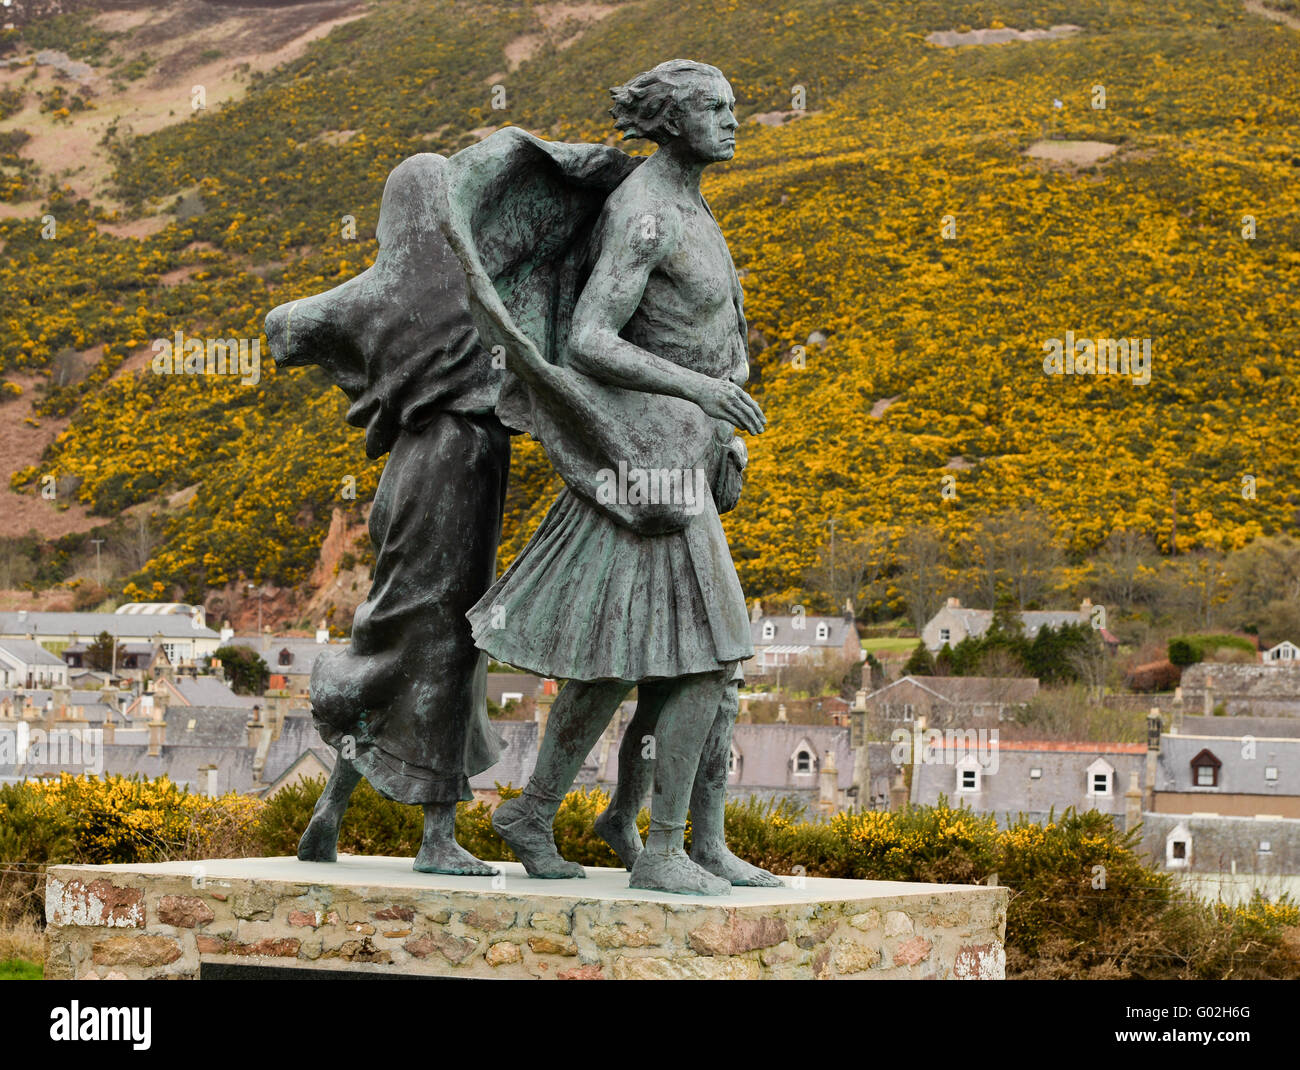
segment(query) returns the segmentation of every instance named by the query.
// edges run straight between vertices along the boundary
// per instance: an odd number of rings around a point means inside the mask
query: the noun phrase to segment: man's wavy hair
[[[668,137],[664,127],[668,120],[680,117],[703,78],[725,78],[720,70],[710,65],[693,61],[677,59],[662,63],[621,86],[610,88],[614,103],[609,111],[624,139],[645,138],[660,143]]]

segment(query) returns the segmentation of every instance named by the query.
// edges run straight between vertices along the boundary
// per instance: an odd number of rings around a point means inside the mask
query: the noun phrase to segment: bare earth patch
[[[520,35],[506,44],[504,49],[508,71],[513,72],[525,62],[534,58],[548,42],[553,42],[559,50],[567,49],[577,42],[593,24],[618,10],[621,5],[608,5],[593,3],[544,3],[534,7],[534,13],[541,25],[540,31]]]
[[[1090,167],[1108,158],[1118,151],[1119,145],[1095,141],[1041,140],[1030,145],[1025,151],[1024,156],[1070,170],[1076,170]]]
[[[1296,30],[1300,30],[1300,18],[1268,7],[1257,0],[1245,0],[1243,8],[1248,12],[1287,26]]]
[[[269,70],[302,54],[310,43],[339,26],[364,16],[368,8],[355,0],[332,0],[280,8],[246,8],[218,6],[194,0],[176,0],[168,5],[144,4],[98,14],[94,21],[104,29],[130,32],[130,37],[113,42],[113,51],[133,57],[145,52],[156,61],[151,74],[116,91],[106,67],[95,67],[90,79],[94,108],[59,120],[40,112],[36,90],[48,90],[57,82],[53,66],[38,67],[35,81],[24,83],[32,67],[0,68],[0,88],[21,87],[27,97],[24,109],[0,123],[0,129],[24,129],[32,136],[19,152],[35,162],[45,175],[58,176],[82,196],[112,211],[124,209],[111,195],[111,160],[100,142],[115,117],[121,134],[143,135],[192,117],[192,86],[203,85],[207,109],[241,97],[252,72]],[[104,231],[121,237],[142,238],[161,230],[176,218],[167,212],[143,219],[101,225]],[[37,214],[35,201],[0,206],[0,214],[17,217]]]
[[[878,400],[873,404],[869,414],[872,419],[879,420],[892,405],[901,399],[901,395],[894,396]]]
[[[71,501],[66,510],[57,507],[65,503],[45,500],[30,487],[20,493],[10,488],[9,477],[13,472],[37,463],[46,448],[69,426],[68,417],[37,417],[33,410],[33,402],[39,397],[36,386],[44,382],[43,377],[8,370],[0,378],[17,384],[24,390],[21,396],[0,405],[0,456],[6,461],[0,472],[0,536],[22,535],[33,529],[46,538],[57,538],[70,533],[86,531],[105,522],[104,518],[91,518],[85,505]],[[34,426],[25,421],[30,417],[40,426]]]
[[[1020,41],[1034,41],[1055,39],[1072,35],[1082,31],[1082,27],[1071,24],[1059,24],[1047,29],[1019,30],[1005,27],[965,31],[936,31],[924,38],[928,43],[942,47],[961,47],[973,45],[992,45]]]

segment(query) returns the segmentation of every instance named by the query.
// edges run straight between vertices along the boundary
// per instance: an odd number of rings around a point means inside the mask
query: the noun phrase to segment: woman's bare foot
[[[680,894],[713,895],[728,895],[732,886],[728,881],[713,875],[691,860],[681,848],[672,848],[665,851],[643,850],[632,868],[629,885],[633,888],[662,891]]]
[[[615,852],[626,869],[630,871],[633,867],[643,848],[639,832],[634,819],[630,822],[618,819],[611,808],[607,808],[594,820],[593,829]]]
[[[693,846],[690,859],[709,872],[727,881],[734,886],[759,887],[781,887],[782,883],[776,875],[742,860],[725,847],[698,845]]]
[[[416,872],[458,875],[493,876],[499,872],[496,868],[476,858],[453,841],[449,842],[440,838],[432,839],[426,836],[414,861],[413,868]]]
[[[556,850],[552,824],[535,813],[523,797],[519,796],[501,803],[493,813],[492,825],[523,865],[530,877],[548,879],[585,878],[583,866],[563,859]]]

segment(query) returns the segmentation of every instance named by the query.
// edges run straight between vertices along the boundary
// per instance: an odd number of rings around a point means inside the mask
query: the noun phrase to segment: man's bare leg
[[[687,894],[728,895],[731,886],[728,881],[712,875],[685,855],[683,843],[686,818],[701,751],[712,726],[730,674],[723,670],[684,677],[664,684],[668,693],[655,735],[656,753],[650,829],[645,847],[634,863],[629,882],[631,887]]]
[[[297,857],[304,861],[333,862],[337,861],[337,847],[341,823],[351,796],[362,776],[353,763],[340,755],[315,806],[312,817],[298,844]]]
[[[596,819],[593,826],[594,830],[615,852],[626,869],[631,870],[643,848],[637,822],[637,817],[652,785],[654,772],[654,751],[647,748],[647,738],[654,735],[663,705],[669,693],[663,684],[646,684],[638,687],[637,708],[624,733],[619,749],[617,783],[609,805]]]
[[[456,802],[424,804],[424,828],[421,846],[413,865],[414,871],[458,875],[492,876],[498,872],[497,868],[476,858],[458,844],[455,838],[455,820]]]
[[[725,796],[733,728],[739,710],[738,685],[731,681],[727,686],[702,752],[691,795],[692,840],[691,859],[709,872],[728,881],[734,886],[778,887],[782,884],[775,875],[736,857],[727,846],[725,836]]]
[[[541,878],[585,877],[582,865],[563,860],[554,843],[553,821],[559,806],[584,761],[633,684],[626,681],[604,680],[591,682],[569,681],[561,691],[551,710],[535,770],[520,796],[501,803],[493,814],[492,825],[523,864],[530,876]]]

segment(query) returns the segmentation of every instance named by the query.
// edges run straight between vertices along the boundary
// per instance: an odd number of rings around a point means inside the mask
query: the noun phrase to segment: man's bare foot
[[[500,803],[492,816],[492,825],[523,865],[530,877],[548,879],[585,878],[585,871],[581,865],[567,861],[560,856],[555,846],[552,824],[535,814],[521,796]]]
[[[707,847],[695,845],[690,855],[690,859],[709,872],[727,881],[734,886],[759,887],[782,887],[781,881],[776,875],[742,860],[724,847]]]
[[[644,848],[634,819],[630,822],[617,820],[611,809],[607,808],[594,820],[593,829],[615,852],[626,869],[630,871]]]
[[[667,851],[643,850],[632,868],[629,887],[683,894],[710,895],[728,895],[732,886],[729,882],[713,875],[691,860],[681,848],[673,848]]]
[[[499,872],[496,868],[476,858],[453,841],[449,842],[441,838],[432,839],[426,836],[414,861],[413,868],[416,872],[457,875],[492,876]]]
[[[319,812],[314,814],[299,841],[296,854],[299,860],[331,863],[337,861],[337,847],[341,817],[328,812]]]

